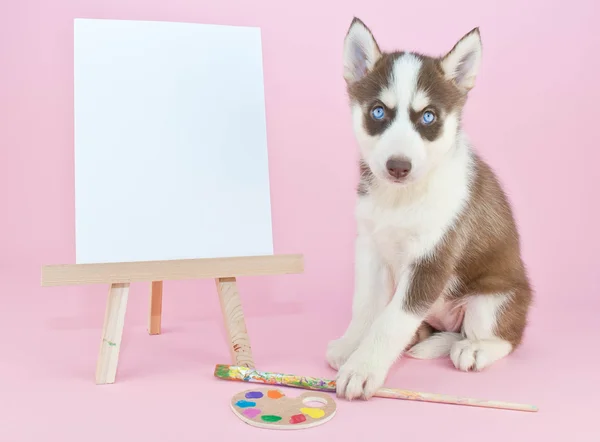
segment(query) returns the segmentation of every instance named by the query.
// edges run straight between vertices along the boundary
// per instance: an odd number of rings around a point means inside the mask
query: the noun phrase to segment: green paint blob
[[[260,417],[262,418],[261,419],[266,422],[276,422],[281,420],[282,419],[280,416],[270,415],[264,415]]]

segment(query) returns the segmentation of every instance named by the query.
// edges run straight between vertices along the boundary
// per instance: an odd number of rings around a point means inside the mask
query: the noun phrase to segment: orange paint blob
[[[267,394],[269,398],[274,399],[278,399],[284,396],[285,395],[281,393],[277,390],[269,390]]]

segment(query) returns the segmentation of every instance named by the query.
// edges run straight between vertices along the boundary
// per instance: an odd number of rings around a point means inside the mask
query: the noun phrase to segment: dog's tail
[[[454,343],[463,339],[463,337],[460,333],[444,332],[438,332],[418,343],[409,349],[406,354],[411,357],[418,359],[433,359],[448,356]]]

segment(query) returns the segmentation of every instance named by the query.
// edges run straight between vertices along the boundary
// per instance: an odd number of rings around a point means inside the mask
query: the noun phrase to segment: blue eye
[[[429,125],[435,121],[435,115],[434,113],[430,111],[427,111],[423,113],[421,120],[424,125]]]
[[[376,106],[376,107],[372,109],[371,114],[374,120],[382,120],[385,116],[385,111],[383,107],[381,106]]]

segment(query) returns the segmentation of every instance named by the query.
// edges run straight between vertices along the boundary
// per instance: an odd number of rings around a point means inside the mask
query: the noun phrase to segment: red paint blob
[[[298,415],[293,415],[290,419],[289,423],[292,424],[296,424],[301,423],[306,421],[306,417],[302,414],[296,414]]]

